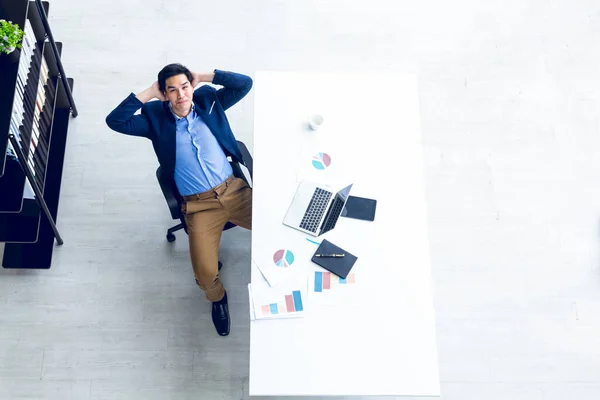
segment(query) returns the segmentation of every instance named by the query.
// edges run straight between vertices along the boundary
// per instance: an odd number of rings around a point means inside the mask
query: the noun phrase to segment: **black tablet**
[[[353,196],[349,196],[341,215],[344,217],[370,221],[374,221],[377,202],[376,200],[372,199],[365,198]]]

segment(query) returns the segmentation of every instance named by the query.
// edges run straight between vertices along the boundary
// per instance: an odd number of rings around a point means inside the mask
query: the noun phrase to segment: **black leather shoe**
[[[212,319],[214,324],[217,331],[220,336],[228,336],[230,329],[230,318],[229,314],[227,298],[226,292],[223,299],[217,302],[212,302]]]
[[[218,270],[220,271],[223,266],[222,262],[218,261]]]

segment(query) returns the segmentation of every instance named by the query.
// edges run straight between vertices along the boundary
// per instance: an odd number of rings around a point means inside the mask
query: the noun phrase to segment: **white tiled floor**
[[[184,234],[171,246],[163,236],[171,222],[153,173],[157,164],[149,141],[116,134],[107,128],[103,118],[131,91],[140,91],[151,84],[164,63],[179,61],[196,70],[228,69],[252,75],[261,69],[382,69],[419,73],[422,130],[424,146],[443,400],[584,400],[600,398],[600,171],[598,117],[600,110],[600,5],[594,1],[490,0],[395,2],[386,0],[220,1],[112,0],[94,1],[50,0],[50,17],[56,39],[63,42],[66,73],[75,79],[75,97],[81,115],[71,121],[58,224],[66,244],[56,248],[53,268],[47,272],[0,270],[0,399],[247,399],[248,327],[246,285],[248,278],[250,234],[238,228],[224,234],[222,245],[223,275],[230,294],[233,333],[225,340],[214,335],[208,306],[192,279]],[[253,97],[252,93],[228,114],[237,137],[252,147]],[[381,158],[394,156],[382,147]]]

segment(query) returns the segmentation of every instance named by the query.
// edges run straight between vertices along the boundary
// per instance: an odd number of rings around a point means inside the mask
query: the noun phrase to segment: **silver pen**
[[[215,103],[215,101],[213,101],[213,102],[210,109],[209,113],[210,115],[212,111]]]
[[[336,258],[340,258],[345,257],[345,254],[317,254],[314,256],[319,257]]]

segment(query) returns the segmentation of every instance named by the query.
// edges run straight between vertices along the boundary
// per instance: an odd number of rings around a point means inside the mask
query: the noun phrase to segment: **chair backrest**
[[[160,187],[164,197],[168,205],[172,218],[176,219],[180,218],[180,214],[181,212],[180,208],[179,193],[173,192],[172,185],[168,184],[169,180],[167,177],[163,176],[161,167],[159,166],[156,171],[156,176]]]
[[[250,178],[253,179],[253,159],[247,147],[243,142],[239,141],[237,141],[237,143],[241,152],[242,156],[242,162],[248,170],[250,175]]]

